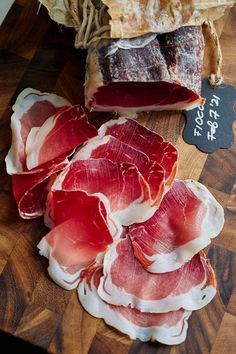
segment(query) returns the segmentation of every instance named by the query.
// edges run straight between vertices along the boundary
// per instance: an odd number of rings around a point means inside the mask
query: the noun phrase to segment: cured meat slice
[[[124,238],[111,245],[104,258],[104,275],[101,280],[98,290],[99,296],[105,301],[112,304],[134,307],[143,312],[150,312],[159,313],[177,310],[183,308],[190,311],[200,309],[211,301],[216,292],[216,283],[214,273],[203,252],[199,253],[177,270],[172,272],[156,274],[151,273],[145,270],[134,255],[132,245],[129,239]]]
[[[72,191],[83,191],[90,195],[96,196],[110,204],[110,209],[114,218],[123,225],[129,225],[133,223],[148,219],[155,212],[155,208],[150,208],[150,192],[147,184],[135,165],[128,163],[115,163],[107,159],[91,159],[87,160],[73,160],[69,166],[63,171],[57,179],[52,187],[53,191],[57,190]]]
[[[127,162],[136,165],[139,171],[142,175],[148,184],[150,188],[151,201],[151,205],[159,206],[163,196],[164,192],[164,170],[161,165],[157,164],[155,161],[151,161],[147,156],[147,155],[136,149],[135,149],[128,145],[123,143],[117,139],[111,136],[105,136],[102,138],[98,138],[90,139],[78,152],[75,156],[75,160],[82,159],[94,158],[96,159],[101,158],[105,158],[110,160],[114,162]]]
[[[65,99],[52,93],[42,93],[39,91],[31,88],[27,88],[21,92],[12,108],[14,112],[11,118],[12,140],[12,144],[6,158],[7,174],[15,174],[27,171],[26,164],[25,146],[28,135],[32,127],[40,127],[50,116],[55,114],[60,108],[70,106],[70,103]]]
[[[27,168],[31,169],[45,163],[66,152],[69,152],[76,147],[80,145],[90,138],[96,136],[97,132],[96,128],[88,123],[87,117],[83,109],[80,105],[76,105],[63,110],[58,111],[54,115],[47,119],[41,127],[37,127],[31,128],[26,142]]]
[[[51,190],[48,195],[47,202],[46,225],[51,228],[60,224],[67,220],[72,218],[76,218],[80,211],[84,206],[89,209],[91,214],[95,214],[98,212],[97,205],[99,208],[99,212],[101,212],[108,225],[111,234],[113,238],[119,238],[123,230],[119,223],[116,222],[113,218],[110,211],[110,206],[108,202],[106,205],[106,200],[101,201],[97,196],[88,196],[85,192],[79,191],[71,191],[67,192],[62,190],[56,191]]]
[[[151,160],[155,161],[163,167],[165,171],[165,186],[170,187],[173,182],[177,172],[177,159],[178,157],[176,148],[172,144],[167,142],[159,135],[143,126],[136,121],[132,119],[123,118],[123,117],[116,120],[111,120],[101,126],[99,130],[99,136],[102,137],[106,135],[110,135],[115,137],[122,142],[129,145],[134,148],[146,154],[149,158]]]
[[[95,317],[102,318],[109,325],[128,335],[132,339],[139,339],[143,341],[151,340],[171,345],[178,344],[185,340],[188,326],[187,320],[192,312],[181,309],[166,313],[146,313],[130,307],[118,306],[111,305],[103,301],[98,295],[97,290],[102,274],[102,267],[98,266],[91,270],[86,270],[79,284],[78,291],[78,295],[81,303],[85,310]]]
[[[216,237],[220,232],[224,223],[224,214],[223,209],[208,190],[201,184],[195,181],[190,180],[180,181],[177,180],[165,196],[159,208],[152,218],[143,223],[135,224],[130,226],[128,232],[131,239],[135,254],[138,259],[148,271],[156,273],[168,272],[179,268],[197,253],[211,242],[211,238]]]
[[[53,193],[53,198],[55,198],[54,214],[55,226],[40,242],[38,245],[41,254],[49,259],[49,264],[48,271],[53,280],[59,285],[68,290],[75,288],[78,284],[80,272],[84,267],[93,262],[97,257],[101,257],[106,248],[113,241],[112,236],[107,219],[108,218],[105,207],[99,198],[89,196],[82,192],[62,192]]]
[[[178,110],[191,109],[199,105],[204,105],[204,99],[200,97],[201,85],[201,73],[203,61],[204,45],[201,26],[181,27],[173,32],[159,35],[152,39],[146,45],[146,36],[144,40],[145,45],[140,44],[140,38],[127,40],[126,46],[120,47],[119,41],[115,40],[100,41],[99,45],[91,48],[88,54],[85,93],[85,104],[87,108],[98,111],[120,111],[124,110],[135,111]]]
[[[13,192],[18,208],[19,214],[22,218],[27,219],[35,218],[40,216],[44,214],[46,206],[45,204],[46,202],[48,192],[50,188],[57,176],[56,173],[62,170],[69,162],[64,154],[62,156],[55,159],[43,165],[42,166],[41,170],[34,173],[28,173],[16,174],[12,175],[12,188]]]

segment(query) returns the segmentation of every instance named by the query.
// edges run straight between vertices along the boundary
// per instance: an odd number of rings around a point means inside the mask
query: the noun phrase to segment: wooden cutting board
[[[183,142],[181,135],[185,120],[180,113],[173,112],[142,114],[139,121],[158,132],[177,146],[180,155],[179,178],[191,178],[198,179],[207,186],[224,207],[226,220],[221,236],[214,240],[208,251],[208,255],[216,272],[218,283],[218,292],[211,304],[199,311],[193,313],[189,321],[188,335],[184,344],[171,347],[155,343],[145,343],[129,340],[127,336],[121,334],[105,325],[103,321],[93,318],[82,309],[77,299],[76,291],[69,292],[61,289],[50,280],[47,274],[47,260],[39,256],[35,246],[47,231],[41,219],[26,221],[19,218],[14,200],[11,193],[10,178],[6,175],[4,159],[11,142],[10,123],[11,107],[20,91],[26,87],[32,87],[44,91],[52,91],[67,98],[74,103],[83,103],[83,92],[85,52],[73,49],[74,31],[59,27],[49,19],[45,10],[41,9],[37,15],[38,5],[37,0],[16,0],[0,30],[0,221],[0,329],[5,332],[52,353],[75,354],[140,354],[169,353],[173,354],[188,353],[224,353],[228,354],[235,353],[236,347],[236,196],[236,144],[227,150],[220,150],[208,156]],[[236,11],[232,9],[229,15],[224,17],[218,24],[218,31],[222,31],[221,40],[224,58],[223,72],[226,82],[236,85]],[[94,113],[90,115],[91,121],[98,126],[109,118],[108,114]],[[19,344],[17,353],[24,353]],[[36,348],[31,352],[36,353]]]

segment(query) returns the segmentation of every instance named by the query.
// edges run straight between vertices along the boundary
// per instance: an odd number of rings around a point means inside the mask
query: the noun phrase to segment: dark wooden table
[[[74,30],[66,30],[58,26],[49,19],[44,8],[37,15],[38,4],[36,0],[16,0],[6,19],[0,29],[0,210],[0,329],[12,337],[4,337],[8,344],[20,338],[27,342],[52,353],[75,354],[152,354],[157,353],[168,354],[191,353],[232,354],[236,351],[236,269],[235,263],[236,255],[236,144],[227,150],[220,150],[208,156],[183,142],[181,135],[185,120],[180,113],[172,112],[141,114],[139,121],[161,134],[175,144],[179,150],[180,160],[178,177],[198,179],[207,186],[224,207],[226,220],[224,228],[220,236],[214,240],[208,250],[208,255],[216,271],[218,282],[218,292],[211,304],[191,316],[186,342],[180,345],[171,347],[155,343],[142,343],[138,341],[133,342],[123,335],[105,325],[102,321],[91,317],[81,308],[75,291],[69,292],[61,289],[48,278],[47,271],[47,260],[39,256],[35,246],[46,232],[42,219],[26,221],[20,219],[11,192],[10,180],[5,171],[4,159],[10,145],[11,136],[10,127],[11,106],[19,92],[26,87],[31,87],[46,91],[52,91],[67,98],[74,103],[84,103],[83,92],[85,53],[73,48]],[[226,82],[236,85],[236,11],[232,9],[229,15],[224,17],[218,24],[224,58],[223,72]],[[108,114],[92,113],[89,118],[97,126],[109,118]],[[20,343],[14,353],[24,353]],[[33,349],[32,353],[39,352]]]

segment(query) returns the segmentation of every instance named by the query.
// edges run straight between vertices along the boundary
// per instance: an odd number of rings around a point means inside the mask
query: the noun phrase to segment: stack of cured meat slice
[[[170,33],[145,35],[145,36],[132,39],[108,40],[101,41],[97,46],[89,48],[87,63],[87,74],[85,92],[85,104],[87,108],[99,111],[150,111],[175,109],[180,110],[193,108],[204,103],[204,99],[200,97],[201,87],[201,74],[203,61],[204,45],[201,26],[192,26],[188,27],[182,27]]]
[[[45,223],[51,230],[43,237],[38,246],[40,253],[49,259],[48,273],[56,283],[68,290],[78,287],[78,293],[81,304],[93,316],[101,318],[133,339],[156,340],[166,344],[176,344],[185,340],[187,328],[187,320],[192,312],[201,308],[210,302],[216,291],[216,282],[213,270],[202,249],[210,243],[212,238],[218,235],[224,223],[223,209],[207,189],[198,182],[190,180],[175,180],[177,169],[177,152],[174,146],[155,133],[131,119],[121,118],[107,122],[97,131],[89,122],[81,106],[73,106],[58,96],[42,93],[32,89],[26,89],[21,93],[16,102],[12,119],[13,143],[6,159],[7,168],[13,179],[13,189],[20,215],[26,219],[44,214]],[[79,148],[72,157],[75,147]]]
[[[204,253],[201,249],[209,243],[211,238],[216,236],[221,230],[224,221],[223,210],[206,188],[197,182],[188,180],[186,181],[175,181],[173,187],[165,196],[154,216],[145,222],[129,226],[124,231],[121,239],[114,241],[105,254],[103,262],[97,262],[83,271],[78,289],[79,298],[84,308],[92,315],[104,319],[106,323],[113,326],[128,335],[133,339],[138,338],[143,341],[156,340],[166,344],[178,344],[185,340],[187,329],[187,320],[192,311],[200,309],[209,303],[216,293],[216,281],[214,273]]]
[[[56,179],[51,187],[51,191],[48,197],[45,221],[53,229],[41,241],[39,245],[40,253],[49,258],[49,272],[57,283],[68,289],[76,287],[79,281],[78,274],[85,265],[92,263],[88,246],[93,254],[95,249],[97,253],[93,260],[104,256],[100,255],[114,239],[119,239],[123,233],[123,228],[135,223],[144,222],[154,215],[159,206],[164,195],[173,182],[176,173],[177,161],[177,151],[172,145],[159,136],[132,120],[121,118],[103,125],[98,132],[98,136],[91,139],[77,152],[71,161]],[[101,219],[110,233],[110,239],[105,237],[105,233],[95,231]],[[69,265],[67,255],[73,253],[75,249],[75,245],[83,254],[83,258],[76,250],[78,258],[73,257],[73,262]],[[91,225],[86,230],[87,234],[79,231],[78,225],[82,223]],[[72,251],[65,252],[63,259],[61,249],[61,238],[63,238],[64,246]],[[90,205],[92,200],[100,206],[96,214]],[[86,252],[83,251],[82,243],[86,248]],[[147,145],[148,140],[152,143]]]
[[[76,147],[97,134],[96,129],[88,123],[87,118],[81,106],[71,106],[67,100],[54,94],[42,93],[37,90],[29,88],[22,91],[18,97],[13,108],[14,113],[11,118],[12,138],[12,144],[6,159],[7,172],[12,176],[13,193],[17,202],[20,215],[24,218],[38,217],[44,213],[46,200],[48,191],[56,176],[56,173],[64,168],[68,162],[68,158]]]

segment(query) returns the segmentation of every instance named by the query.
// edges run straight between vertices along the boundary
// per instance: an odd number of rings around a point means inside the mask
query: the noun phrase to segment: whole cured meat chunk
[[[224,223],[224,214],[223,209],[210,192],[203,185],[198,182],[190,180],[181,181],[177,179],[165,196],[159,208],[152,218],[143,223],[135,224],[131,225],[127,232],[131,239],[135,254],[138,259],[149,272],[160,273],[172,271],[179,268],[197,253],[211,242],[211,238],[216,237],[220,232]]]
[[[26,153],[27,157],[26,161],[28,170],[34,168],[55,158],[66,152],[69,152],[89,139],[97,134],[96,128],[88,123],[87,117],[83,109],[80,105],[75,105],[59,111],[45,121],[41,127],[36,127],[32,128],[27,138],[26,145]]]
[[[15,174],[29,171],[26,166],[26,155],[25,151],[26,141],[32,127],[41,127],[47,119],[54,114],[61,108],[70,106],[70,103],[65,99],[52,93],[43,93],[37,90],[30,88],[26,88],[21,92],[12,108],[14,112],[11,118],[12,140],[12,144],[6,158],[7,174]]]
[[[150,205],[158,207],[161,201],[164,194],[165,185],[164,182],[164,176],[165,178],[164,170],[161,165],[156,162],[149,159],[147,155],[140,151],[122,142],[114,137],[110,136],[104,136],[103,138],[97,137],[89,140],[77,153],[74,158],[77,160],[80,159],[96,158],[97,159],[101,158],[105,158],[110,160],[114,162],[126,162],[134,164],[142,175],[148,184],[150,189],[150,194],[151,198]]]
[[[82,269],[93,262],[99,255],[105,251],[108,245],[112,243],[112,233],[115,230],[111,228],[111,222],[106,212],[106,208],[99,198],[89,196],[85,193],[81,192],[67,192],[59,191],[52,194],[52,203],[54,203],[54,217],[55,227],[42,239],[38,245],[41,254],[49,259],[49,264],[48,271],[53,280],[59,285],[68,290],[73,289],[78,285],[79,275]]]
[[[98,132],[99,136],[102,137],[106,135],[110,135],[115,137],[122,142],[144,153],[148,156],[150,160],[157,162],[158,164],[162,166],[165,172],[165,186],[170,187],[173,182],[177,172],[177,159],[178,157],[176,148],[170,143],[166,141],[159,135],[143,126],[136,121],[132,119],[123,118],[123,117],[116,120],[111,120],[101,126]]]
[[[191,313],[191,312],[182,309],[166,313],[146,313],[130,307],[118,306],[111,305],[102,300],[99,296],[97,290],[102,274],[102,267],[96,266],[98,267],[89,267],[93,269],[86,269],[79,284],[78,291],[79,300],[86,311],[92,315],[99,318],[103,318],[106,323],[111,326],[128,335],[132,339],[139,339],[143,341],[151,340],[160,342],[164,344],[172,345],[182,343],[185,339],[188,326],[187,321]]]
[[[197,254],[180,268],[172,272],[164,273],[151,273],[144,269],[135,256],[133,250],[131,242],[127,237],[112,244],[104,257],[103,270],[104,275],[101,279],[98,290],[99,296],[105,301],[111,304],[117,305],[130,306],[144,312],[150,312],[159,313],[178,310],[182,308],[190,311],[200,309],[210,302],[216,293],[216,283],[214,273],[203,252]]]
[[[201,85],[201,73],[203,61],[204,43],[202,34],[202,30],[200,26],[181,27],[172,33],[167,33],[155,36],[143,37],[143,39],[117,40],[101,41],[97,47],[91,48],[88,54],[85,94],[85,104],[87,108],[98,111],[120,111],[124,110],[135,111],[176,110],[191,109],[204,103],[204,99],[200,97]]]
[[[126,226],[138,221],[146,220],[155,213],[156,208],[150,208],[150,191],[147,183],[142,176],[135,165],[128,163],[116,163],[106,159],[90,159],[86,160],[73,160],[61,174],[57,178],[52,187],[53,191],[59,190],[70,191],[82,191],[90,195],[99,197],[107,205],[109,204],[112,215],[119,223]]]

